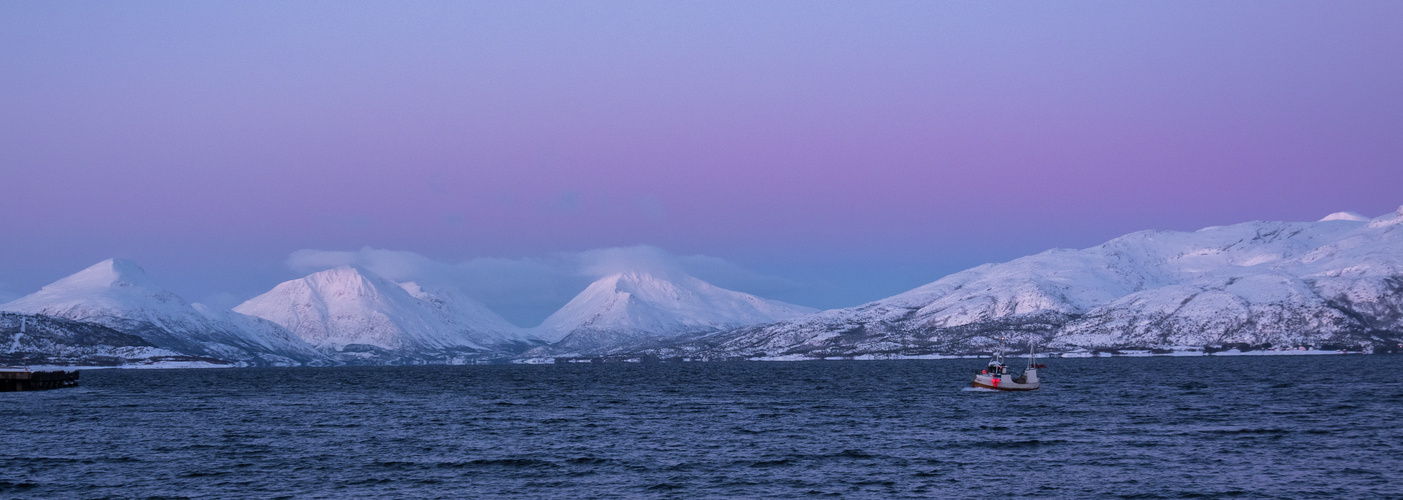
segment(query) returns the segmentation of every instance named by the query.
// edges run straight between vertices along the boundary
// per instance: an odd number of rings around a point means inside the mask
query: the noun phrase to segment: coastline
[[[953,354],[934,354],[912,355],[890,354],[869,354],[815,357],[798,354],[773,356],[709,358],[700,356],[660,359],[638,355],[565,358],[525,358],[503,359],[491,364],[530,365],[624,363],[671,363],[857,361],[908,360],[981,359],[989,357],[989,353]],[[1243,350],[1235,348],[1219,350],[1192,346],[1174,346],[1174,348],[1156,349],[1085,350],[1081,349],[1038,353],[1036,357],[1042,359],[1134,357],[1211,357],[1276,356],[1371,355],[1375,353],[1358,350],[1292,349],[1255,349]],[[205,361],[160,361],[148,363],[113,365],[30,365],[14,368],[34,371],[53,370],[92,370],[229,369],[267,367],[240,363],[216,363]],[[1028,354],[1007,354],[1009,359],[1026,359]],[[317,367],[314,365],[274,365],[270,367]],[[431,364],[408,365],[376,365],[381,366],[426,366]],[[321,365],[326,366],[352,366],[348,365]]]

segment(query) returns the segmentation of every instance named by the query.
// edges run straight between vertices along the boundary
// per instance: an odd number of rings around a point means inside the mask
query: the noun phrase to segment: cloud
[[[727,260],[703,255],[677,257],[680,266],[690,275],[721,287],[762,296],[769,296],[792,293],[800,288],[800,284],[787,278],[759,273]]]
[[[661,276],[674,277],[686,275],[686,271],[677,258],[658,248],[644,245],[629,247],[620,247],[590,250],[567,256],[577,262],[576,267],[579,274],[595,278],[628,272],[642,272]]]
[[[629,271],[639,271],[667,277],[692,276],[721,287],[761,295],[788,292],[798,287],[797,283],[784,278],[757,273],[725,259],[702,255],[677,256],[656,247],[645,245],[590,250],[571,255],[576,260],[578,272],[593,279]]]
[[[445,270],[446,265],[413,252],[379,249],[365,247],[357,251],[298,250],[290,255],[286,264],[292,270],[301,273],[310,273],[337,267],[352,265],[364,268],[389,279],[401,282],[421,280],[427,278],[431,281]]]
[[[454,262],[438,261],[414,252],[366,247],[354,251],[298,250],[288,257],[285,265],[296,272],[307,274],[340,266],[355,265],[397,282],[415,281],[425,285],[451,286],[480,301],[509,320],[521,326],[535,326],[598,278],[629,271],[638,271],[673,278],[693,276],[721,287],[763,295],[780,293],[797,288],[790,280],[756,273],[724,259],[700,255],[678,256],[656,247],[640,245],[522,258],[477,258]]]

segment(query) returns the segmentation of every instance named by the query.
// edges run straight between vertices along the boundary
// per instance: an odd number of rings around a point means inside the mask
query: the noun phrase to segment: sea
[[[1326,355],[1315,356],[1047,359],[1040,390],[1022,393],[976,391],[967,386],[983,359],[934,360],[127,370],[84,370],[79,388],[0,395],[0,498],[977,498],[1403,498],[1403,355]]]

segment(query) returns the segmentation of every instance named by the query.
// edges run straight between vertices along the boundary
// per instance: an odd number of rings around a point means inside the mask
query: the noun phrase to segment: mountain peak
[[[1346,211],[1331,213],[1318,221],[1319,222],[1332,221],[1343,221],[1366,222],[1370,220],[1369,218],[1354,212]]]
[[[343,351],[349,346],[370,346],[402,355],[439,356],[443,351],[461,348],[478,349],[495,342],[515,339],[518,329],[475,301],[448,289],[427,289],[416,283],[399,284],[366,269],[353,266],[343,266],[317,272],[301,278],[281,283],[268,292],[248,300],[233,310],[237,312],[262,318],[283,326],[313,345],[334,355],[354,357],[361,355]]]
[[[673,335],[765,323],[796,317],[814,311],[808,308],[760,298],[749,294],[723,289],[687,275],[664,278],[648,272],[630,271],[607,276],[594,282],[567,304],[544,321],[536,330],[538,337],[549,342],[558,342],[577,334],[589,339],[577,338],[568,348],[586,351],[622,341],[628,341],[651,337],[663,338]]]
[[[677,284],[694,280],[690,277],[676,277],[662,276],[643,271],[628,271],[603,278],[595,282],[612,286],[620,290],[627,291],[631,288],[642,286],[646,287],[669,286],[677,286]]]
[[[117,286],[134,286],[149,287],[154,286],[143,269],[133,261],[120,258],[112,258],[100,262],[50,285],[55,286],[86,288],[101,288]]]
[[[358,296],[374,297],[387,293],[395,293],[389,290],[400,289],[400,285],[377,274],[361,267],[348,265],[329,269],[310,274],[302,278],[285,283],[300,283],[323,294],[330,294],[338,296]]]
[[[360,267],[351,265],[345,265],[320,271],[307,275],[302,279],[315,279],[324,281],[347,280],[355,280],[371,278],[379,278],[379,276],[370,271]]]
[[[189,305],[173,293],[162,289],[148,278],[140,266],[127,259],[114,258],[103,261],[42,287],[39,291],[4,305],[7,310],[55,315],[77,320],[83,320],[92,317],[127,314],[134,310],[148,310],[166,313],[188,309]]]
[[[34,293],[2,306],[5,310],[30,314],[40,314],[101,325],[139,337],[155,346],[184,354],[258,363],[288,364],[320,358],[309,346],[285,330],[266,324],[256,324],[251,319],[201,306],[193,306],[175,293],[162,289],[148,278],[142,268],[130,260],[113,258],[105,260],[46,286]]]

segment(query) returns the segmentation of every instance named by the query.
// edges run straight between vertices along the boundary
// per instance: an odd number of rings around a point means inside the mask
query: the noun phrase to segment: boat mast
[[[1007,337],[1001,337],[999,348],[997,355],[997,361],[1000,366],[1004,366],[1005,362],[1004,358],[1004,354],[1006,346]]]

